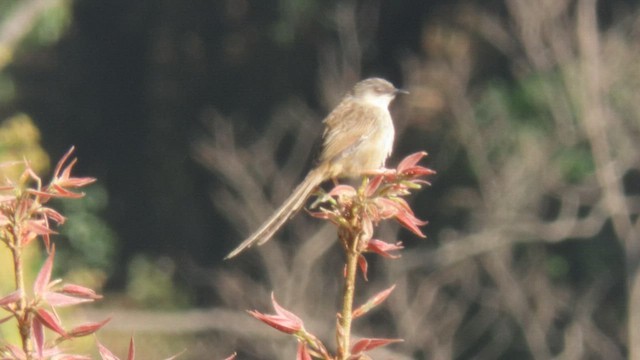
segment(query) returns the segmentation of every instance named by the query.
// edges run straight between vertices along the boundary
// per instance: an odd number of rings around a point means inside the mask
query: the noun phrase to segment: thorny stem
[[[350,337],[352,320],[353,304],[358,260],[359,254],[357,249],[357,245],[359,234],[354,234],[350,232],[344,232],[344,237],[353,237],[343,239],[345,246],[345,252],[347,256],[345,274],[345,280],[343,294],[343,301],[342,312],[339,319],[339,327],[337,332],[338,352],[337,360],[345,360],[349,358],[350,354]]]

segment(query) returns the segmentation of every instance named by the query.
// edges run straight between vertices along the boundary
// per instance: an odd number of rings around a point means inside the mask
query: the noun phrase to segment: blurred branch
[[[605,84],[603,71],[605,58],[601,58],[602,51],[598,29],[596,0],[580,0],[577,6],[577,26],[579,50],[581,57],[581,78],[583,82],[582,91],[584,108],[582,124],[589,141],[596,168],[596,176],[603,193],[603,200],[613,225],[614,230],[622,243],[625,253],[627,291],[628,335],[629,359],[640,359],[640,237],[631,221],[631,213],[626,202],[622,178],[626,169],[621,169],[617,164],[618,160],[615,155],[609,138],[612,134],[607,131],[612,124],[619,124],[618,120],[613,118],[615,112],[607,106],[604,94],[610,93]]]
[[[467,7],[461,18],[468,34],[453,25],[434,20],[423,42],[431,58],[408,63],[415,116],[440,121],[422,105],[427,95],[438,92],[446,104],[440,116],[446,120],[443,127],[452,133],[447,145],[455,150],[454,142],[469,165],[473,178],[470,185],[450,186],[445,207],[461,214],[455,227],[446,224],[438,236],[440,246],[407,253],[402,264],[392,270],[396,273],[418,273],[426,269],[451,279],[425,282],[417,295],[425,305],[422,313],[411,307],[409,299],[397,309],[408,309],[403,320],[418,319],[436,328],[451,326],[441,316],[460,326],[454,333],[467,343],[458,351],[481,358],[497,358],[511,347],[527,345],[532,358],[578,359],[596,351],[603,358],[621,359],[625,342],[629,347],[630,358],[637,358],[640,330],[640,296],[638,218],[640,211],[635,185],[625,186],[640,170],[639,128],[637,122],[639,97],[633,86],[637,81],[637,57],[640,50],[625,21],[620,27],[606,30],[597,22],[596,0],[578,1],[575,8],[570,0],[507,0],[507,18]],[[600,298],[584,298],[577,284],[554,284],[548,268],[558,257],[576,261],[572,256],[545,254],[546,244],[578,240],[590,245],[607,240],[611,230],[622,245],[628,276],[627,340],[620,338],[625,331],[601,325],[594,318],[608,312],[592,304]],[[482,61],[468,42],[478,34],[506,56],[515,80],[507,79],[505,89],[477,79],[474,64]],[[430,344],[429,353],[436,353],[436,336],[413,327],[413,333],[424,334],[419,341]],[[483,335],[513,334],[514,330],[522,333],[523,339],[513,336],[491,343],[481,340]],[[468,317],[462,320],[446,310],[445,303],[457,302]],[[553,321],[559,317],[569,319],[571,326],[563,327]],[[564,345],[556,340],[558,333],[566,338]],[[578,177],[569,172],[582,165]],[[579,309],[567,304],[584,303]],[[559,155],[570,156],[558,162]]]

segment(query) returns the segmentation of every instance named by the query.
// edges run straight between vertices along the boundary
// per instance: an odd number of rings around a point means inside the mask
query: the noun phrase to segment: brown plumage
[[[392,120],[388,108],[389,104],[399,92],[405,92],[396,88],[389,82],[380,78],[369,78],[356,84],[333,111],[324,119],[325,129],[323,136],[323,145],[318,164],[294,190],[281,206],[252,234],[224,259],[231,258],[255,244],[261,245],[269,240],[284,223],[302,208],[313,191],[324,181],[332,178],[361,176],[365,172],[377,170],[384,166],[385,161],[391,153],[395,134]]]

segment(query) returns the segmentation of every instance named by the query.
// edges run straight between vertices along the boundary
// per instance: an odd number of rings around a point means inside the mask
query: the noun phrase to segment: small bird
[[[337,106],[323,121],[325,128],[323,135],[323,144],[318,163],[277,210],[252,234],[224,258],[229,259],[255,244],[262,245],[270,239],[286,221],[298,212],[304,205],[309,197],[323,181],[344,177],[357,177],[383,168],[386,160],[391,155],[395,134],[394,127],[388,106],[398,93],[408,93],[407,91],[399,89],[386,80],[379,78],[369,78],[359,82],[348,92]]]

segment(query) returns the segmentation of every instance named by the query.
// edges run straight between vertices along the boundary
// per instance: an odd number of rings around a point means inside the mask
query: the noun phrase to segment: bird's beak
[[[409,94],[410,92],[408,90],[402,89],[396,89],[395,92],[397,94]]]

